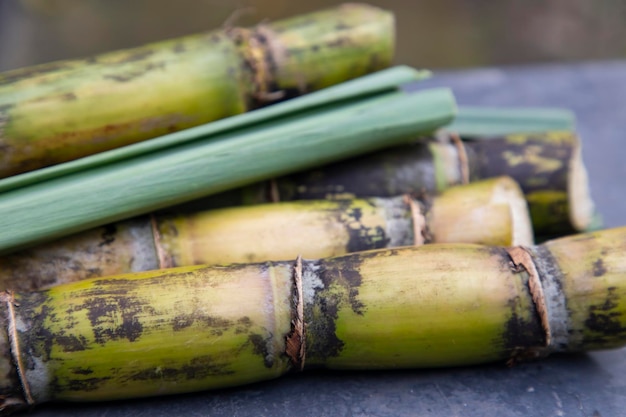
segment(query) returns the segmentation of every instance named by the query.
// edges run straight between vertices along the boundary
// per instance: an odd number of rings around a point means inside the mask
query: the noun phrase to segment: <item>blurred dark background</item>
[[[626,58],[626,0],[389,0],[372,0],[371,3],[396,12],[398,37],[396,61],[417,67],[452,68],[546,62],[558,62]],[[79,57],[167,38],[218,28],[237,10],[241,11],[237,25],[250,25],[266,19],[273,20],[334,5],[342,2],[327,0],[294,1],[282,0],[0,0],[0,71],[54,60]]]

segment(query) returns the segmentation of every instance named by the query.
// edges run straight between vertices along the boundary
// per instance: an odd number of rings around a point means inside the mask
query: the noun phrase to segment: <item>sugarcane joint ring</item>
[[[302,259],[300,255],[296,259],[293,276],[292,316],[290,333],[286,337],[286,343],[285,352],[292,364],[294,369],[299,370],[303,370],[305,361],[305,348],[304,303],[302,277]]]
[[[30,386],[26,377],[24,366],[21,359],[19,341],[17,331],[15,309],[16,303],[14,293],[7,290],[7,291],[0,293],[0,301],[6,302],[7,310],[7,333],[11,355],[16,368],[22,390],[23,397],[28,405],[34,405],[35,402],[31,393]]]

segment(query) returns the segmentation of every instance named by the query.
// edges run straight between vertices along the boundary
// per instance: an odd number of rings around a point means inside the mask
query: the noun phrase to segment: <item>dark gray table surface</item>
[[[626,416],[626,349],[585,354],[556,355],[544,360],[508,368],[502,364],[449,369],[363,372],[314,371],[234,389],[166,397],[99,404],[47,404],[36,408],[31,415],[40,417],[74,414],[88,416],[169,416],[173,415],[234,416],[495,416],[503,417],[534,416]],[[576,113],[579,131],[584,141],[584,158],[588,167],[593,196],[607,227],[626,226],[626,61],[502,69],[485,69],[443,73],[419,86],[446,85],[452,87],[461,105],[512,106],[548,106],[567,107]]]

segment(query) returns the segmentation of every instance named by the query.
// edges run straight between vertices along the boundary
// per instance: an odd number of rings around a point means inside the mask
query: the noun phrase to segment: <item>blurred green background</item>
[[[368,2],[396,12],[398,36],[396,62],[418,67],[448,68],[545,62],[626,58],[626,0],[391,0]],[[274,20],[342,3],[329,0],[292,1],[284,0],[60,0],[0,0],[0,71],[48,61],[85,56],[109,50],[139,45],[148,42],[218,28],[238,10],[237,25],[250,25],[266,19]]]

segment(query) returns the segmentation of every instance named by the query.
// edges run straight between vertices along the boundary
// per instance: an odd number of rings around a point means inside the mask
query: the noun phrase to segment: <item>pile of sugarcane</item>
[[[559,352],[619,347],[626,342],[626,262],[626,228],[591,232],[598,227],[571,113],[562,109],[507,109],[457,108],[451,90],[442,88],[404,92],[402,85],[429,77],[430,72],[390,66],[394,42],[393,15],[372,6],[353,4],[248,29],[233,27],[80,60],[59,62],[0,73],[0,281],[4,290],[0,304],[0,406],[5,414],[50,400],[93,401],[186,392],[240,385],[314,367],[365,369],[449,366],[499,361],[511,363]],[[534,238],[559,238],[535,246]]]

